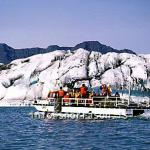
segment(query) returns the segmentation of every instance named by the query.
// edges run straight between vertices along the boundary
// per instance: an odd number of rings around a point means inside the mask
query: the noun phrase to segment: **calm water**
[[[115,150],[119,149],[143,150],[150,149],[150,120],[146,119],[138,119],[138,118],[123,120],[115,120],[93,121],[85,121],[63,120],[65,121],[59,120],[41,120],[30,118],[29,113],[30,112],[35,110],[32,108],[0,108],[0,150],[45,150],[73,150],[71,149],[78,150],[82,149],[85,150]]]

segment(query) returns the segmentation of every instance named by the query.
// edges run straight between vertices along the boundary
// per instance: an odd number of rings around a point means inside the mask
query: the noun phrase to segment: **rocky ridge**
[[[85,49],[89,51],[97,51],[102,53],[103,54],[107,53],[108,52],[125,53],[123,52],[134,54],[136,54],[132,51],[127,49],[122,50],[118,50],[102,44],[97,41],[87,41],[80,43],[73,47],[61,47],[57,45],[53,45],[49,46],[46,48],[29,48],[19,49],[15,49],[11,47],[6,44],[2,43],[0,45],[0,63],[2,63],[7,64],[16,59],[25,58],[38,54],[42,54],[50,52],[57,50],[63,50],[67,51],[68,50],[73,51],[78,49],[81,48]]]

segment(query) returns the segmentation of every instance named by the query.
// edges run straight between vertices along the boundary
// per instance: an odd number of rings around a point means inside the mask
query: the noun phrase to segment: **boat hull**
[[[113,116],[111,117],[119,116],[117,117],[121,116],[119,117],[123,116],[121,117],[133,116],[133,110],[131,109],[127,110],[129,109],[119,108],[99,108],[83,107],[67,107],[63,106],[61,112],[61,113],[65,114],[63,113],[74,114],[90,114],[104,116],[109,116],[107,117]],[[34,106],[38,111],[43,112],[48,112],[52,113],[56,112],[54,110],[54,106],[43,106],[38,105]]]

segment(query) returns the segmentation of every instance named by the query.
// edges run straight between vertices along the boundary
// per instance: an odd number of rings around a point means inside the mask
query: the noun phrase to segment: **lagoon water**
[[[57,120],[35,119],[31,118],[29,115],[30,112],[35,111],[33,108],[23,108],[0,108],[0,150],[82,150],[80,149],[87,150],[120,150],[124,149],[135,150],[150,150],[150,120],[142,118],[123,119],[111,120],[96,121],[66,120]]]

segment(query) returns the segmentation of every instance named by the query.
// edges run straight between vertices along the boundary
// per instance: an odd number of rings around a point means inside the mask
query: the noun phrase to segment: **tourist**
[[[85,84],[82,84],[82,86],[80,88],[81,97],[84,98],[88,97],[87,96],[87,86],[86,88]]]
[[[66,93],[64,96],[64,103],[65,105],[69,105],[69,97],[70,99],[69,93]]]
[[[62,88],[61,86],[60,89],[58,92],[58,96],[59,98],[63,98],[65,94],[65,92]]]
[[[120,95],[118,91],[115,93],[115,97],[120,97]]]
[[[101,95],[103,96],[107,96],[107,88],[106,84],[102,84],[101,89]]]
[[[110,96],[111,96],[112,92],[111,86],[108,84],[107,89],[107,95]]]

